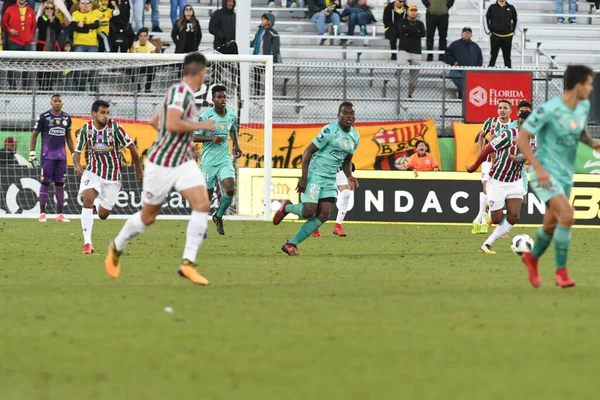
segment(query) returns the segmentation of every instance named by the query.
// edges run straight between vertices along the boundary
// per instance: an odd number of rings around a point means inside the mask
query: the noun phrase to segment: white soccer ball
[[[520,256],[524,253],[532,251],[534,243],[533,239],[529,235],[525,234],[519,234],[512,239],[511,248],[514,253]]]

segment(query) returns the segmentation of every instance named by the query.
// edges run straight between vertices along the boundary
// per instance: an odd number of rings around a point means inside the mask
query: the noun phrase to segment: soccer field
[[[542,261],[542,286],[538,291],[529,286],[523,264],[511,251],[508,239],[496,243],[497,256],[479,254],[478,246],[484,237],[470,235],[470,227],[346,224],[347,239],[331,235],[332,223],[322,227],[323,237],[300,244],[301,257],[287,257],[279,246],[297,230],[299,223],[225,222],[227,236],[218,236],[210,222],[210,236],[200,249],[199,270],[212,282],[210,287],[198,287],[177,276],[187,221],[160,221],[131,243],[123,259],[121,277],[114,282],[105,273],[103,263],[108,240],[117,233],[124,221],[94,221],[95,255],[81,256],[82,243],[79,220],[66,224],[1,219],[0,228],[0,399],[28,399],[476,399],[597,399],[600,358],[600,276],[597,247],[600,230],[574,229],[569,267],[578,287],[565,290],[554,287],[553,246]],[[515,228],[512,233],[534,234],[534,230]]]

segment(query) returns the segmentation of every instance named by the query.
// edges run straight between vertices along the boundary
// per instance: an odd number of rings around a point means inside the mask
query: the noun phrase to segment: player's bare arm
[[[130,151],[132,158],[132,160],[136,170],[136,174],[139,180],[143,180],[143,170],[141,164],[139,154],[136,145],[132,143],[127,147]]]
[[[151,119],[148,124],[156,130],[158,131],[159,127],[160,110],[161,109],[157,110]]]
[[[167,131],[173,134],[178,134],[196,131],[198,130],[209,131],[215,131],[215,120],[209,120],[197,122],[184,120],[182,119],[183,113],[180,109],[174,108],[170,108],[167,110],[166,121],[166,127]]]
[[[590,132],[586,129],[581,133],[580,137],[580,141],[596,150],[596,151],[600,151],[600,140],[594,140],[589,133]]]
[[[551,185],[551,179],[549,174],[543,167],[535,155],[533,151],[530,146],[530,139],[532,135],[525,129],[521,127],[518,134],[517,139],[517,145],[520,151],[528,162],[534,169],[536,173],[537,180],[540,186],[545,187]]]
[[[233,130],[231,131],[230,132],[230,137],[232,141],[233,145],[233,154],[236,159],[241,157],[242,155],[242,151],[239,145],[238,136],[238,132]]]
[[[349,154],[344,160],[342,167],[342,169],[348,180],[348,186],[349,184],[351,190],[355,190],[359,185],[358,181],[352,174],[352,161],[353,155]]]
[[[70,129],[66,131],[66,142],[70,152],[72,155],[75,151],[75,148],[73,140],[71,135],[71,131]]]
[[[305,150],[302,157],[302,175],[298,182],[296,190],[299,193],[304,193],[306,187],[309,167],[311,159],[313,154],[319,150],[315,144],[311,143]]]
[[[477,136],[478,150],[480,152],[482,151],[486,144],[485,142],[485,138],[488,133],[481,130],[478,134]]]
[[[195,142],[203,143],[204,142],[212,142],[216,144],[220,144],[224,142],[226,140],[225,139],[219,136],[211,136],[197,135],[198,134],[194,135],[193,140]]]
[[[81,162],[81,154],[79,151],[75,150],[73,154],[73,162],[78,176],[81,176],[83,173],[84,168],[82,167]]]
[[[33,164],[36,160],[36,150],[35,150],[37,143],[37,136],[38,136],[40,132],[36,130],[33,130],[31,135],[30,142],[30,153],[28,161],[28,168],[33,168],[34,166]],[[70,148],[71,152],[72,153],[73,153],[72,148]]]

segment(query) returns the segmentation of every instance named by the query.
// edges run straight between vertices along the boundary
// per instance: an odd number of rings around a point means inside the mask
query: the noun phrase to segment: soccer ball
[[[524,253],[532,251],[534,243],[532,238],[526,234],[519,234],[512,239],[511,248],[514,253],[520,256]]]

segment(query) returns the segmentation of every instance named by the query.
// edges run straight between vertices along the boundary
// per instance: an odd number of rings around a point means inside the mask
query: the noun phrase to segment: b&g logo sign
[[[469,100],[473,105],[477,107],[481,107],[485,105],[487,102],[488,98],[487,91],[483,88],[480,86],[478,86],[474,88],[469,92]]]

